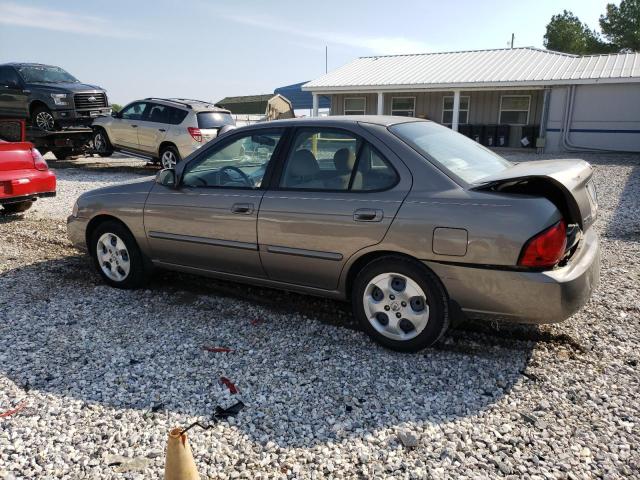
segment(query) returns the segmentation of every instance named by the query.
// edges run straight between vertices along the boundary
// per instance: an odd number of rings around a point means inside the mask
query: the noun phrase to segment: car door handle
[[[248,215],[254,212],[254,205],[250,203],[237,203],[233,205],[231,209],[232,213],[244,214]]]
[[[354,212],[353,217],[354,221],[363,222],[380,222],[383,218],[383,211],[378,209],[359,209]]]
[[[138,125],[131,125],[132,128],[138,128]]]
[[[160,132],[166,132],[166,130],[162,128],[158,129]]]

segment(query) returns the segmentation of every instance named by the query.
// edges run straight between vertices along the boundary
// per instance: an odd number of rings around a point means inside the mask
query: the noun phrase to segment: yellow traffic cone
[[[174,428],[169,433],[167,447],[165,469],[165,480],[199,480],[199,476],[188,440],[186,433],[182,433],[182,428]]]

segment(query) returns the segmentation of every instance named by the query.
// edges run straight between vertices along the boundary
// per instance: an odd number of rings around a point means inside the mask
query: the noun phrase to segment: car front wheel
[[[106,283],[116,288],[129,289],[139,288],[147,281],[149,272],[145,264],[144,258],[133,236],[126,227],[116,221],[108,221],[101,224],[92,232],[90,250],[96,268]]]
[[[43,131],[55,131],[57,127],[55,120],[49,108],[42,105],[37,107],[33,111],[31,121],[32,121],[32,125]]]
[[[352,299],[354,314],[363,329],[373,340],[390,349],[406,352],[415,352],[432,345],[445,333],[449,324],[448,299],[446,292],[440,281],[433,273],[420,263],[401,257],[388,256],[377,259],[368,264],[357,276],[353,286]]]
[[[110,157],[113,153],[113,148],[109,140],[105,131],[101,129],[99,129],[94,133],[93,140],[94,149],[100,157]]]

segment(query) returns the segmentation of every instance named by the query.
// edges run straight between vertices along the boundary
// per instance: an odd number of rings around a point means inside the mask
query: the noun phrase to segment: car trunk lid
[[[0,141],[0,171],[22,170],[35,168],[34,162],[34,158],[31,151],[33,147],[33,144],[29,142],[6,142]]]
[[[592,178],[593,172],[592,166],[587,161],[576,159],[560,159],[556,160],[532,161],[519,163],[501,172],[482,178],[472,189],[485,191],[542,196],[552,201],[561,212],[569,224],[577,224],[581,230],[585,231],[593,224],[597,216],[597,200],[595,188]]]

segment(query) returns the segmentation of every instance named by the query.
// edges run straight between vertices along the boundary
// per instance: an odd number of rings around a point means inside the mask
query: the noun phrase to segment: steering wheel
[[[226,166],[220,169],[221,174],[222,173],[226,170],[230,170],[235,172],[238,173],[246,185],[250,187],[254,187],[254,183],[253,180],[240,169],[238,167],[232,166]]]

